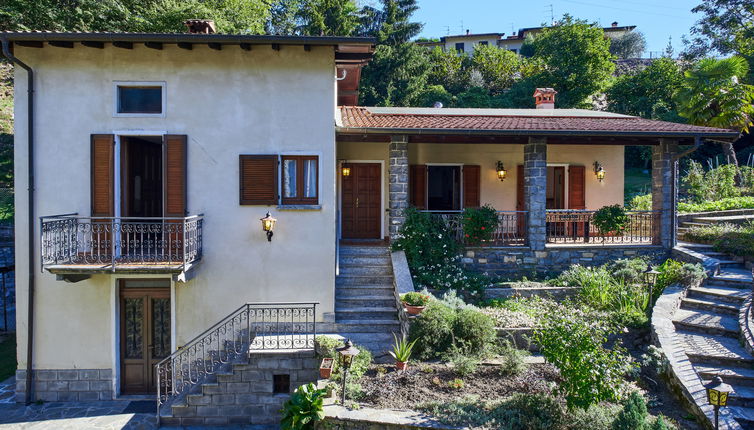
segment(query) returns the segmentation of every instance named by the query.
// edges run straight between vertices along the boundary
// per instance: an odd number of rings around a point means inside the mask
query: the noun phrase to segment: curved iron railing
[[[203,215],[184,217],[138,218],[128,217],[86,217],[73,214],[41,217],[41,268],[53,265],[94,265],[111,266],[113,271],[120,265],[156,265],[160,264],[177,265],[182,268],[202,258],[202,239]]]
[[[478,246],[521,246],[526,245],[526,227],[527,211],[498,211],[497,216],[498,220],[497,225],[489,240],[484,241]],[[460,243],[466,243],[467,239],[463,230],[463,211],[422,211],[429,213],[442,220],[455,240]]]
[[[216,324],[178,349],[155,365],[155,371],[157,386],[157,406],[159,419],[160,410],[177,397],[187,392],[205,380],[207,376],[215,374],[222,366],[240,355],[260,351],[301,350],[314,350],[316,334],[316,306],[318,302],[305,303],[246,303]]]
[[[657,236],[654,229],[658,225],[657,220],[660,211],[627,211],[628,221],[622,233],[615,233],[601,234],[592,220],[596,211],[588,210],[546,210],[546,233],[547,243],[572,244],[652,244]]]

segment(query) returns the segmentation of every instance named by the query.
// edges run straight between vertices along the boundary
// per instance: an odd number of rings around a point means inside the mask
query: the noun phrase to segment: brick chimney
[[[619,22],[615,21],[611,24],[612,26],[613,27],[618,27],[618,23]]]
[[[536,108],[539,109],[555,109],[555,96],[558,92],[553,88],[537,88],[532,96],[535,98]]]
[[[211,34],[216,32],[215,24],[213,20],[201,19],[189,19],[184,22],[188,29],[188,32],[194,34]]]

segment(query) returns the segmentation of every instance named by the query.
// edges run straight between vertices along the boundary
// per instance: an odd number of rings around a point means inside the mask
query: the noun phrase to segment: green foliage
[[[455,310],[437,300],[431,300],[424,310],[412,323],[410,327],[410,339],[419,341],[415,346],[415,352],[418,357],[424,359],[435,357],[449,349],[453,342],[453,324],[455,317]]]
[[[683,80],[683,74],[677,63],[669,58],[662,58],[654,61],[644,69],[618,77],[615,82],[606,92],[609,111],[648,118],[678,122],[684,122],[677,113],[678,109],[673,100],[673,94],[681,87]]]
[[[652,195],[650,194],[635,195],[630,201],[627,206],[629,210],[636,211],[647,211],[652,210]]]
[[[647,261],[642,258],[634,258],[632,259],[619,259],[607,264],[606,267],[612,277],[617,280],[626,284],[638,284],[643,282],[643,273],[647,266]]]
[[[497,211],[491,205],[485,205],[479,208],[466,208],[462,214],[463,222],[463,229],[466,242],[470,245],[477,245],[483,242],[488,241],[492,238],[498,223]]]
[[[401,362],[408,362],[411,356],[413,348],[416,342],[416,340],[409,342],[405,336],[399,340],[395,334],[393,334],[394,338],[394,342],[393,351],[389,351],[389,353],[396,361]]]
[[[542,328],[535,331],[534,339],[541,347],[542,353],[547,360],[558,368],[563,380],[556,389],[556,392],[564,396],[569,408],[584,408],[602,401],[619,401],[625,382],[624,377],[632,365],[630,358],[619,345],[610,350],[603,346],[607,341],[607,336],[614,333],[613,329],[601,322],[589,322],[563,314],[554,314],[545,316]]]
[[[751,57],[754,52],[754,28],[751,24],[754,20],[754,9],[751,9],[749,0],[702,0],[699,5],[692,9],[692,12],[702,16],[691,29],[692,38],[685,54],[690,57],[698,57],[708,55],[715,52],[725,55],[732,53]]]
[[[640,58],[646,48],[646,40],[643,34],[638,31],[631,31],[619,36],[610,38],[611,43],[609,49],[611,54],[620,59],[635,58]]]
[[[428,60],[427,50],[410,42],[398,45],[378,45],[373,58],[363,70],[360,85],[360,104],[367,106],[412,106],[418,103],[427,83],[428,74],[431,66]]]
[[[744,257],[754,255],[754,224],[737,225],[726,223],[720,224],[713,224],[706,226],[696,226],[689,229],[684,235],[684,239],[692,242],[710,244],[714,245],[716,250],[730,254]]]
[[[660,272],[657,278],[655,289],[655,294],[658,295],[668,286],[677,283],[681,283],[685,285],[692,285],[700,282],[706,278],[707,274],[703,267],[699,264],[683,263],[672,259],[668,259],[656,269]]]
[[[705,174],[704,169],[701,164],[695,161],[691,160],[688,167],[686,174],[682,177],[681,182],[685,192],[696,202],[702,202],[706,200],[708,196],[707,194],[708,186],[705,181]]]
[[[322,421],[325,416],[323,405],[323,401],[327,394],[327,390],[323,389],[317,390],[312,383],[300,386],[292,395],[290,399],[283,405],[282,413],[281,428],[285,430],[307,430],[314,429],[317,422]]]
[[[405,303],[411,306],[425,306],[429,302],[430,298],[430,294],[423,294],[419,292],[409,292],[401,295],[401,300]]]
[[[451,364],[455,373],[463,377],[473,374],[477,369],[480,363],[479,358],[465,354],[460,350],[456,348],[451,348],[451,351],[443,355],[443,359]]]
[[[612,233],[620,235],[623,233],[629,220],[625,210],[622,206],[615,204],[617,205],[605,206],[596,211],[593,216],[593,222],[601,235]]]
[[[498,350],[498,359],[500,363],[499,369],[501,374],[505,376],[516,376],[522,373],[526,370],[527,366],[525,359],[529,354],[529,352],[525,350],[516,348],[512,343],[506,340],[502,342],[502,343]]]
[[[570,420],[566,425],[567,430],[582,430],[586,429],[593,430],[612,430],[612,424],[621,409],[620,405],[603,403],[598,405],[592,405],[585,409],[576,408],[568,412]]]
[[[642,396],[638,392],[634,391],[630,395],[624,405],[624,407],[618,415],[613,423],[612,428],[614,430],[648,430],[649,428],[647,421],[648,414],[646,404]]]
[[[663,416],[661,415],[656,418],[656,419],[651,425],[649,428],[651,430],[669,430],[669,428],[665,421]]]
[[[701,212],[718,211],[740,209],[747,209],[754,208],[754,197],[750,196],[741,196],[743,197],[730,198],[726,198],[714,201],[706,201],[698,204],[682,202],[678,202],[678,211],[681,213],[688,213]]]
[[[336,381],[340,381],[342,377],[342,370],[340,364],[340,356],[336,349],[344,345],[343,341],[327,336],[317,336],[316,341],[318,355],[323,358],[333,358],[334,362],[334,368],[330,379]],[[372,355],[369,350],[354,343],[354,346],[360,350],[359,354],[354,357],[348,372],[348,377],[349,381],[358,381],[366,372],[372,361]]]
[[[453,336],[455,345],[462,350],[465,354],[482,357],[488,356],[492,352],[491,348],[497,341],[497,333],[495,329],[494,322],[490,317],[482,313],[477,309],[467,308],[456,310],[455,317],[453,323]]]
[[[490,45],[485,46],[479,45],[475,47],[468,66],[472,69],[479,72],[490,95],[498,95],[513,85],[519,76],[526,73],[526,69],[528,60],[508,50]]]
[[[705,182],[709,185],[707,197],[710,195],[714,195],[716,199],[721,199],[738,197],[741,193],[740,189],[736,186],[736,182],[735,178],[738,173],[738,169],[736,165],[730,164],[725,164],[708,171],[705,175]]]
[[[358,9],[354,0],[304,0],[301,8],[297,11],[298,17],[302,23],[301,30],[303,34],[317,36],[350,36],[354,34],[359,23]]]
[[[412,14],[418,10],[418,6],[416,0],[380,0],[381,6],[381,10],[371,6],[364,6],[361,12],[363,16],[359,33],[366,36],[376,37],[378,46],[385,44],[395,46],[407,43],[411,39],[420,33],[424,24],[410,21]]]

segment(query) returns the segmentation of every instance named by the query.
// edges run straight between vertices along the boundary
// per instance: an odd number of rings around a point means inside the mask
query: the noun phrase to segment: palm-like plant
[[[700,60],[695,66],[686,72],[683,87],[676,92],[675,96],[680,115],[688,119],[690,123],[697,125],[734,129],[742,132],[748,131],[754,117],[754,86],[743,83],[740,79],[748,75],[749,69],[747,61],[739,56],[723,59],[717,59],[709,58]],[[729,163],[738,165],[732,144],[723,142],[723,148]]]
[[[393,334],[395,342],[393,347],[393,351],[389,351],[389,353],[397,362],[406,363],[410,358],[416,340],[409,342],[404,335],[400,340],[399,340],[395,334]]]

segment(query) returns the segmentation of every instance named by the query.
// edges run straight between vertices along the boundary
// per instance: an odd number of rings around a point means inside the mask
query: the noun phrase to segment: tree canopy
[[[675,92],[681,88],[684,80],[684,75],[677,62],[669,58],[662,58],[652,62],[649,66],[639,71],[618,77],[614,83],[606,92],[609,111],[648,118],[678,122],[686,122],[677,115],[678,107],[673,98]]]

